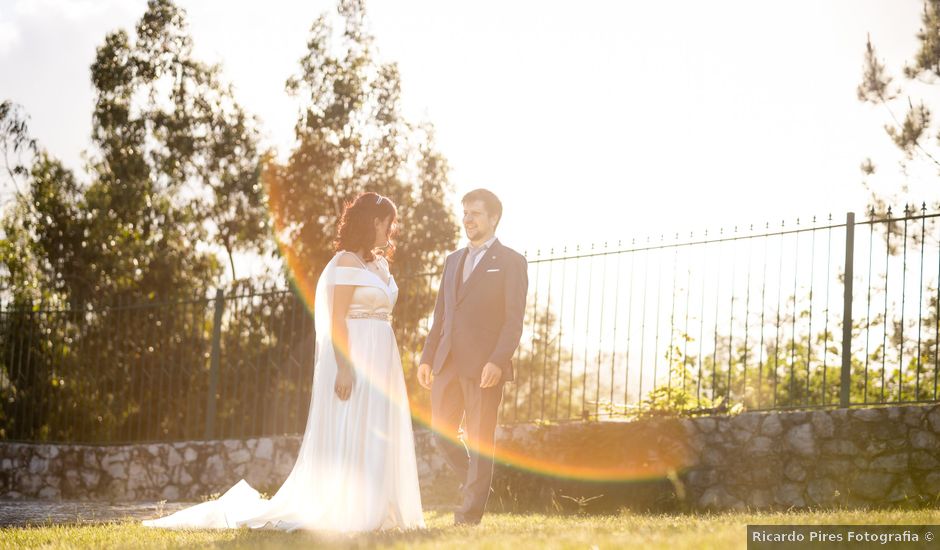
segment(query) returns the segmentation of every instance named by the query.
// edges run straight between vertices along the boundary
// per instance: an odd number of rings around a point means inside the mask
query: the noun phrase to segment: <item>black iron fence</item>
[[[539,250],[530,256],[530,293],[526,335],[515,360],[521,363],[517,381],[506,395],[502,419],[510,421],[612,417],[658,411],[693,413],[909,403],[936,401],[940,356],[937,350],[940,255],[934,214],[906,209],[902,217],[870,215],[859,222],[851,213],[837,223],[830,219],[720,229],[716,234],[660,236],[584,248]]]
[[[110,442],[234,437],[302,431],[306,417],[312,379],[312,321],[303,304],[292,291],[238,289],[226,294],[219,290],[211,299],[201,297],[162,303],[116,303],[76,309],[19,308],[0,312],[5,370],[0,374],[3,402],[0,424],[7,439]]]
[[[934,215],[922,210],[901,216],[869,214],[866,220],[815,220],[722,229],[715,233],[663,236],[593,246],[543,250],[528,254],[530,289],[524,337],[515,358],[516,381],[506,386],[501,414],[502,422],[610,418],[660,411],[694,413],[927,402],[937,400],[940,281],[940,248]],[[0,310],[0,439],[110,442],[240,437],[303,432],[309,404],[314,345],[312,318],[303,300],[292,290],[240,287],[165,303],[113,303],[61,310],[38,304]],[[395,326],[414,406],[425,411],[429,395],[415,383],[413,375],[428,326],[439,274],[400,276]]]

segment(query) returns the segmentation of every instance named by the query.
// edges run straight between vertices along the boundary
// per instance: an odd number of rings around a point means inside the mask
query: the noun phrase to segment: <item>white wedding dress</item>
[[[341,251],[328,264],[318,280],[315,307],[315,326],[317,333],[317,351],[310,410],[297,461],[287,479],[270,500],[264,499],[243,479],[216,500],[198,504],[162,518],[143,522],[144,526],[171,528],[231,528],[240,527],[352,532],[392,528],[424,528],[410,412],[399,351],[389,318],[399,292],[385,259],[379,256],[376,261],[380,274],[361,268],[337,266]],[[342,402],[333,391],[337,368],[330,331],[333,289],[337,285],[356,285],[347,317],[349,355],[356,375],[350,398]]]

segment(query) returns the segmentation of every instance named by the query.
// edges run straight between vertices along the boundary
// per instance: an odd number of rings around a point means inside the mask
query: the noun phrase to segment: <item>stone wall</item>
[[[865,409],[778,413],[746,413],[734,416],[685,419],[650,419],[633,422],[607,422],[501,426],[497,434],[498,446],[505,461],[497,470],[493,505],[509,509],[578,506],[598,509],[623,506],[647,509],[776,509],[837,506],[858,507],[935,504],[940,491],[940,406],[906,406]],[[240,440],[168,443],[121,446],[97,446],[0,443],[0,499],[195,500],[223,491],[242,478],[270,496],[290,472],[300,442],[297,436]],[[419,427],[415,433],[422,493],[455,483],[431,443],[429,431]]]
[[[273,494],[291,471],[300,445],[301,436],[281,436],[241,440],[200,441],[127,445],[73,445],[0,442],[0,499],[63,499],[128,501],[143,500],[198,501],[210,495],[224,491],[243,478],[262,493]],[[447,475],[442,459],[433,452],[428,430],[418,429],[415,433],[422,483],[432,484],[439,475]]]
[[[744,414],[725,419],[705,418],[685,422],[696,460],[683,475],[692,504],[697,508],[765,509],[769,508],[838,507],[862,508],[891,505],[936,505],[940,490],[940,408],[936,406],[893,407],[770,414]]]

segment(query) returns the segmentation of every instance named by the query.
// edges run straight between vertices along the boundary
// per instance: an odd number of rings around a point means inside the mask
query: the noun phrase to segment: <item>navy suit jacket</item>
[[[434,310],[434,319],[423,350],[421,362],[432,365],[432,371],[436,376],[448,361],[457,368],[461,376],[478,379],[486,363],[491,362],[502,368],[501,382],[513,380],[512,359],[522,335],[528,284],[527,262],[525,257],[496,240],[485,253],[466,282],[459,282],[469,248],[461,249],[447,256]]]

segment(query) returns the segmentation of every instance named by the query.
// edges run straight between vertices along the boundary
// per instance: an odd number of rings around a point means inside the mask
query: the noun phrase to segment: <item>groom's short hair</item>
[[[497,218],[496,226],[501,221],[503,208],[500,199],[492,192],[483,188],[479,188],[471,191],[464,195],[461,201],[462,204],[472,201],[482,201],[487,212],[491,216],[495,215]]]

